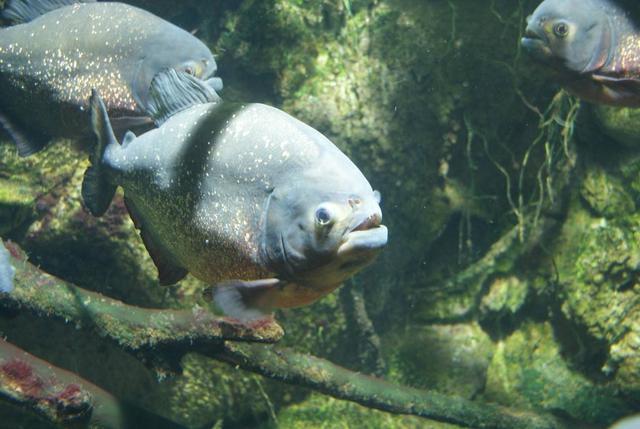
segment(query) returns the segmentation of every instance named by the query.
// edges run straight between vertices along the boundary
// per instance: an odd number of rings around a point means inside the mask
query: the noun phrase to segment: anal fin
[[[51,139],[42,135],[38,135],[33,132],[29,132],[23,129],[12,121],[4,114],[0,113],[0,123],[14,141],[17,147],[18,153],[22,158],[38,152],[48,145]]]
[[[155,240],[150,233],[145,227],[143,220],[133,202],[129,199],[125,198],[125,204],[134,224],[139,231],[144,244],[154,263],[158,271],[160,285],[172,285],[183,279],[189,273],[186,269],[175,263],[163,246],[157,244]]]
[[[269,317],[269,307],[270,295],[277,293],[279,289],[283,284],[280,279],[264,279],[249,281],[233,280],[214,285],[213,295],[216,305],[222,310],[224,314],[244,322],[251,322]]]

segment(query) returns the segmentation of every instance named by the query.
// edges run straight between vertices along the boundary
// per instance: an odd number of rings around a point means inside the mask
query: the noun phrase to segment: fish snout
[[[543,61],[552,55],[547,37],[544,30],[544,21],[538,18],[539,19],[529,18],[527,26],[525,30],[524,36],[521,40],[521,45],[524,49],[526,51],[536,59]]]

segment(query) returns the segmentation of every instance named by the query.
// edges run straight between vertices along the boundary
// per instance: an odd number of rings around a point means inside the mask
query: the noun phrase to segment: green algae
[[[639,143],[640,131],[640,110],[629,108],[621,108],[606,106],[594,106],[593,110],[597,119],[600,130],[610,137],[616,142],[630,148],[637,148]]]
[[[396,429],[455,429],[459,426],[427,421],[415,417],[401,416],[396,416],[386,413],[370,409],[348,402],[313,394],[304,402],[286,407],[277,414],[277,425],[273,424],[262,429],[343,429],[356,428],[371,429],[383,428]]]
[[[562,310],[566,317],[578,326],[603,349],[606,359],[599,371],[617,382],[620,389],[630,392],[638,392],[640,377],[635,357],[629,351],[637,348],[638,333],[637,329],[640,312],[640,298],[638,294],[637,271],[640,264],[640,254],[636,245],[640,237],[639,219],[637,214],[623,215],[613,220],[592,216],[578,205],[574,205],[554,251],[560,278],[561,292],[563,297]],[[622,378],[618,381],[618,372]]]
[[[488,371],[486,391],[484,395],[487,399],[502,402],[506,402],[523,407],[540,408],[548,410],[560,410],[577,419],[602,423],[609,423],[630,410],[613,386],[597,385],[578,372],[574,372],[567,364],[563,358],[560,350],[554,339],[553,330],[550,324],[527,323],[509,337],[498,344]]]
[[[436,390],[444,393],[467,398],[473,398],[484,389],[487,371],[493,352],[494,346],[488,335],[475,323],[451,325],[416,326],[409,328],[401,334],[395,333],[384,339],[386,359],[390,366],[389,375],[394,381],[414,387]]]
[[[480,306],[480,311],[486,315],[502,316],[506,315],[513,316],[522,308],[526,301],[529,291],[529,284],[514,276],[503,278],[498,278],[493,281],[487,294],[483,296]]]

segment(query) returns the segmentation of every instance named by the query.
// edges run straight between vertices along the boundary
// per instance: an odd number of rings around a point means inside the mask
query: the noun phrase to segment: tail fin
[[[8,0],[5,7],[0,14],[0,17],[11,25],[15,25],[29,22],[46,13],[69,5],[80,3],[92,3],[98,0]]]
[[[110,124],[106,108],[97,91],[94,89],[90,100],[91,120],[91,125],[94,133],[97,139],[92,156],[90,158],[92,165],[86,170],[82,186],[82,195],[85,205],[94,216],[101,216],[108,208],[115,193],[117,186],[110,183],[105,175],[104,168],[103,159],[107,146],[111,144],[118,144]]]

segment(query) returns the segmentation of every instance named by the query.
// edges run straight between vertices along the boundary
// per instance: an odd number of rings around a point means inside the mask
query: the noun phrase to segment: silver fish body
[[[117,129],[119,120],[123,129],[142,124],[151,124],[146,111],[150,82],[157,73],[168,68],[187,71],[201,78],[207,78],[215,72],[217,67],[211,51],[200,41],[189,33],[146,11],[122,3],[100,2],[65,6],[49,12],[29,22],[0,30],[0,93],[4,94],[0,102],[0,119],[18,142],[23,155],[37,151],[51,139],[60,137],[77,138],[87,132],[88,117],[86,112],[92,88],[100,90]]]
[[[7,293],[11,292],[14,287],[13,281],[14,283],[15,269],[11,263],[11,258],[9,252],[0,239],[0,292]]]
[[[346,279],[371,262],[387,242],[387,230],[381,223],[379,196],[359,170],[336,146],[314,129],[275,108],[260,104],[239,105],[220,103],[209,103],[196,106],[173,116],[160,127],[136,138],[129,133],[123,145],[108,144],[101,161],[110,182],[124,187],[127,204],[160,271],[182,275],[188,272],[213,285],[232,285],[249,307],[265,308],[290,307],[307,304],[334,290]]]

